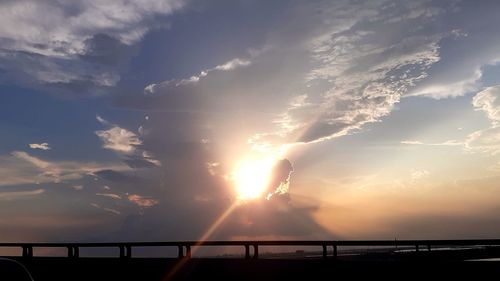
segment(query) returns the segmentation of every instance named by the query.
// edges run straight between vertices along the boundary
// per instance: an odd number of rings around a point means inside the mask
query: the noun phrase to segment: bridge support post
[[[32,246],[22,246],[23,250],[22,256],[25,258],[33,257],[33,250]]]
[[[245,249],[245,259],[249,259],[250,257],[250,246],[247,244],[244,245]]]
[[[77,246],[73,246],[73,257],[78,258],[79,256],[79,247]]]
[[[184,247],[182,245],[178,245],[178,258],[183,258],[184,256]]]
[[[68,245],[67,248],[68,258],[75,258],[79,257],[79,247],[75,245]]]
[[[336,259],[337,259],[338,253],[337,249],[337,245],[335,245],[337,244],[333,245],[333,258]]]
[[[253,257],[254,259],[258,259],[259,255],[258,246],[257,244],[253,244],[254,254],[253,252]]]
[[[131,258],[132,253],[131,246],[129,245],[121,245],[119,246],[120,254],[120,258]]]
[[[327,257],[327,247],[324,243],[322,246],[322,253],[323,259],[326,259]]]
[[[120,247],[119,245],[120,257],[121,258],[125,258],[126,254],[125,246],[121,245]]]
[[[186,245],[186,257],[191,258],[192,256],[191,250],[191,246],[190,245]]]

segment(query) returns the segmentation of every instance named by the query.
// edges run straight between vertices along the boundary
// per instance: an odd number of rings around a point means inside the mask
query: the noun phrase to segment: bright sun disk
[[[256,199],[264,195],[269,184],[272,168],[274,163],[273,159],[250,159],[242,162],[233,174],[239,199],[244,200]]]

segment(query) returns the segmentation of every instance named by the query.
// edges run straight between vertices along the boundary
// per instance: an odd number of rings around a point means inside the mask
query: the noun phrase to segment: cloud
[[[223,64],[218,65],[213,68],[202,70],[198,75],[194,75],[188,78],[184,79],[175,79],[164,81],[160,83],[152,84],[149,85],[144,88],[144,94],[149,95],[159,94],[164,93],[168,93],[171,91],[175,91],[175,88],[182,87],[186,87],[191,85],[195,85],[202,79],[208,76],[210,73],[223,71],[230,71],[241,67],[245,67],[251,64],[250,60],[238,58],[235,58]]]
[[[120,215],[121,213],[121,212],[115,209],[103,207],[96,203],[90,203],[90,205],[98,209],[101,209],[107,212],[108,212],[112,213],[116,215]]]
[[[132,153],[136,150],[136,146],[142,145],[142,142],[136,134],[126,129],[120,127],[116,125],[110,123],[98,115],[97,114],[96,118],[100,123],[110,128],[107,130],[99,130],[94,133],[100,138],[103,143],[103,148],[113,150],[117,152],[124,153]]]
[[[250,65],[251,63],[251,61],[238,58],[235,58],[221,65],[218,65],[213,69],[218,70],[227,71],[236,69],[236,68]]]
[[[111,193],[97,193],[94,195],[106,197],[117,200],[122,199],[122,197],[120,195]]]
[[[122,0],[110,2],[94,1],[78,1],[64,2],[22,0],[20,1],[3,1],[0,5],[0,67],[8,71],[0,77],[2,82],[18,83],[39,88],[46,88],[66,94],[93,95],[101,93],[116,85],[120,78],[119,73],[120,66],[131,57],[130,46],[136,43],[152,28],[167,27],[165,17],[182,7],[185,1],[175,0],[162,1],[158,0],[148,0],[133,2]],[[39,16],[50,13],[51,17],[47,18]]]
[[[474,96],[472,101],[472,105],[478,110],[484,111],[487,115],[490,120],[495,123],[500,121],[500,85],[497,86],[489,87],[481,91]]]
[[[412,140],[404,140],[400,142],[401,144],[414,145],[420,145],[424,144],[420,141]]]
[[[422,86],[410,92],[407,96],[423,96],[438,99],[461,96],[475,91],[479,89],[480,85],[480,80],[482,76],[482,71],[480,70],[480,66],[477,66],[475,70],[472,74],[470,78],[459,81],[455,81],[448,83],[430,85],[426,87]]]
[[[161,166],[161,162],[154,158],[153,154],[140,148],[143,142],[139,136],[133,132],[118,126],[107,121],[98,115],[95,117],[99,122],[105,126],[109,127],[109,129],[95,131],[95,134],[100,138],[103,143],[103,148],[112,150],[125,156],[124,162],[133,168],[144,168],[157,167]]]
[[[493,27],[498,23],[498,18],[494,11],[497,7],[497,3],[490,1],[486,2],[480,8],[467,1],[457,1],[453,13],[440,21],[443,25],[452,30],[441,42],[440,53],[441,60],[428,71],[429,76],[410,91],[409,95],[420,95],[439,99],[443,98],[460,96],[479,91],[484,85],[483,73],[486,67],[497,65],[500,52],[497,47],[500,43],[499,30]]]
[[[410,171],[411,177],[411,179],[415,181],[418,180],[424,179],[430,176],[430,172],[424,169],[413,169]]]
[[[478,153],[487,153],[494,155],[500,153],[500,99],[498,98],[500,95],[500,85],[485,88],[474,95],[471,103],[475,110],[484,112],[491,123],[490,127],[474,131],[467,136],[464,141],[454,140],[450,140],[440,143],[424,143],[419,141],[409,140],[401,141],[401,144],[412,145],[446,146],[463,146],[466,151]]]
[[[51,167],[52,166],[50,162],[45,161],[30,155],[28,153],[21,151],[15,151],[10,154],[15,157],[30,163],[36,167],[42,169],[47,169]]]
[[[294,2],[279,15],[271,29],[266,30],[261,45],[262,52],[241,53],[223,58],[211,68],[202,67],[179,79],[168,78],[161,82],[152,82],[136,95],[128,94],[116,97],[114,104],[119,107],[143,110],[151,119],[141,127],[149,133],[141,137],[141,147],[150,152],[167,168],[160,176],[162,189],[153,193],[154,198],[163,198],[157,205],[144,211],[144,215],[132,217],[124,223],[123,232],[132,237],[160,236],[169,230],[154,228],[160,224],[178,226],[176,237],[197,239],[231,204],[235,197],[233,188],[223,176],[231,171],[231,161],[254,147],[262,150],[299,143],[313,143],[347,135],[361,130],[365,124],[381,121],[410,90],[427,77],[429,69],[440,61],[440,43],[452,30],[436,28],[435,22],[448,15],[448,5],[430,2],[404,3],[400,2],[389,4],[376,1],[366,2]],[[289,200],[271,200],[237,208],[215,236],[224,238],[242,236],[277,235],[301,237],[314,237],[331,234],[316,223],[317,206],[302,207],[290,193]],[[286,191],[290,183],[291,162],[282,162],[271,190]],[[252,62],[245,65],[236,62],[235,57]],[[187,219],[194,223],[194,227],[186,226],[181,222]],[[215,167],[206,163],[220,163]]]
[[[368,9],[353,18],[354,26],[350,25],[334,27],[308,40],[308,50],[311,54],[312,67],[306,75],[306,93],[302,101],[292,104],[282,117],[275,121],[281,128],[281,135],[291,137],[291,141],[306,143],[322,141],[349,134],[361,128],[364,124],[376,122],[391,112],[394,106],[409,89],[427,76],[427,70],[440,59],[438,51],[441,35],[424,35],[418,32],[409,32],[406,28],[407,22],[391,23],[391,14],[386,15],[382,11]],[[385,34],[384,29],[391,29],[395,36],[392,40],[385,42],[372,39]],[[367,21],[371,21],[372,26],[362,25]],[[324,89],[322,93],[317,93],[318,88]],[[404,4],[397,8],[405,9]],[[363,26],[357,30],[356,25]],[[395,37],[401,38],[396,42]],[[341,9],[338,13],[345,12]],[[422,18],[422,24],[426,24]]]
[[[132,176],[125,173],[120,172],[120,170],[116,169],[103,169],[93,173],[94,175],[98,177],[112,182],[125,183],[138,184],[141,180],[141,178],[136,176]]]
[[[120,127],[116,126],[107,130],[101,130],[94,132],[103,142],[103,148],[125,153],[131,153],[135,151],[135,146],[142,144],[141,140],[140,140],[136,134],[130,131]]]
[[[135,194],[131,194],[127,197],[129,201],[141,207],[147,208],[158,204],[160,202],[157,200],[145,197]]]
[[[45,191],[45,189],[35,189],[37,190],[25,191],[10,191],[6,192],[4,191],[0,192],[0,201],[7,201],[31,198],[35,196],[43,194]]]
[[[414,140],[404,140],[399,143],[406,145],[417,145],[436,146],[463,146],[464,144],[464,142],[463,141],[453,140],[448,140],[443,142],[431,143],[425,143],[420,141]]]
[[[49,150],[52,148],[50,148],[48,143],[41,143],[39,144],[35,143],[31,143],[33,144],[29,144],[29,147],[33,149]]]
[[[485,112],[491,123],[491,127],[479,130],[478,130],[468,135],[465,144],[466,150],[473,152],[489,153],[493,155],[500,153],[500,100],[498,97],[500,94],[500,86],[492,86],[494,87],[489,87],[481,91],[474,96],[472,100],[472,105],[478,110]]]
[[[493,155],[500,153],[500,126],[492,126],[492,127],[476,131],[468,135],[467,140],[466,138],[465,144],[466,150],[472,152],[489,153]]]
[[[280,196],[276,195],[270,200],[258,200],[239,205],[236,201],[235,189],[230,180],[226,178],[227,169],[210,160],[214,158],[206,144],[197,143],[198,150],[189,145],[185,150],[181,145],[162,154],[155,150],[168,169],[145,169],[136,171],[139,177],[136,182],[124,181],[120,184],[120,191],[128,193],[126,199],[140,207],[140,213],[133,207],[134,212],[128,212],[121,229],[100,239],[106,240],[112,237],[130,240],[138,239],[155,240],[165,237],[172,239],[199,239],[224,212],[231,208],[233,209],[209,239],[236,239],[240,237],[256,237],[270,235],[277,237],[315,239],[330,237],[326,231],[314,221],[313,214],[318,209],[313,206],[304,206],[285,195]],[[276,179],[274,188],[286,182],[290,166],[285,159],[276,169],[282,172]],[[171,228],[172,224],[176,226],[174,232]],[[162,144],[162,139],[156,141]]]
[[[369,123],[378,122],[391,113],[402,98],[425,93],[444,97],[447,89],[455,96],[476,86],[478,61],[487,62],[491,60],[476,57],[466,64],[454,63],[462,52],[452,55],[446,51],[450,45],[470,42],[469,30],[457,31],[446,19],[460,16],[459,9],[449,3],[368,1],[364,2],[293,2],[279,14],[271,28],[262,31],[265,39],[253,46],[264,51],[230,54],[208,67],[204,65],[182,78],[165,77],[163,82],[150,81],[140,93],[128,93],[115,97],[115,106],[144,110],[151,119],[145,124],[115,125],[98,116],[98,121],[105,127],[98,136],[107,148],[118,153],[126,164],[139,171],[133,175],[106,168],[93,173],[100,179],[119,181],[121,190],[129,189],[128,200],[135,204],[147,206],[160,197],[154,208],[147,208],[143,215],[129,216],[122,232],[142,238],[162,237],[166,234],[183,238],[197,238],[232,202],[234,194],[224,176],[230,170],[231,158],[241,154],[253,144],[260,148],[299,143],[313,143],[355,133]],[[220,237],[256,236],[277,234],[307,237],[326,232],[315,220],[319,204],[312,207],[297,206],[292,193],[290,204],[277,200],[238,208],[222,228]],[[286,190],[290,182],[291,163],[282,162],[281,170],[272,186]],[[85,45],[96,52],[99,44],[122,47],[127,42],[103,37],[95,37]],[[84,58],[91,64],[99,60],[104,67],[114,60],[110,52],[103,55],[93,52]],[[93,78],[96,85],[113,85],[116,81],[115,71],[103,76],[98,70]],[[408,145],[462,145],[460,141],[452,140],[427,144],[416,139],[401,142]],[[435,80],[431,77],[437,70],[452,75]],[[70,78],[47,74],[46,80],[65,81]],[[413,177],[425,177],[425,169],[414,172]],[[179,226],[175,234],[171,234],[170,225]],[[166,169],[139,169],[155,167],[161,163]],[[140,133],[130,130],[141,125]],[[213,59],[212,52],[206,47],[207,54]],[[141,191],[152,196],[142,198]],[[133,185],[140,186],[141,190],[133,190]],[[187,220],[194,223],[188,226],[183,223]],[[440,91],[430,90],[432,86]]]
[[[146,162],[152,164],[154,166],[161,166],[161,162],[159,160],[155,159],[153,154],[147,151],[143,151],[142,154],[142,159]]]
[[[287,194],[289,190],[290,178],[291,174],[293,171],[293,167],[291,163],[288,159],[282,159],[276,163],[271,174],[270,184],[269,182],[270,189],[269,187],[270,192],[266,199],[271,199],[275,195],[283,195]]]
[[[22,151],[13,151],[10,156],[0,156],[0,160],[3,164],[0,168],[0,186],[4,186],[26,184],[33,184],[68,181],[78,179],[105,169],[113,169],[119,171],[124,171],[130,169],[122,164],[85,162],[71,161],[49,161],[38,158]]]
[[[114,125],[110,123],[106,120],[100,116],[98,115],[96,115],[96,120],[102,124],[106,126],[112,126]]]
[[[440,61],[440,44],[444,38],[448,38],[454,29],[433,29],[433,22],[445,16],[450,16],[447,11],[453,5],[424,2],[387,5],[381,2],[372,1],[363,3],[300,3],[288,9],[281,20],[283,24],[274,27],[263,46],[263,52],[249,52],[246,59],[242,56],[184,79],[175,79],[149,85],[144,88],[144,97],[121,97],[117,103],[121,106],[169,112],[187,112],[205,114],[204,121],[213,127],[226,127],[229,119],[240,118],[234,112],[254,112],[245,131],[252,142],[257,145],[269,144],[274,145],[317,142],[343,136],[360,130],[367,123],[378,122],[392,111],[394,107],[413,87],[427,78],[429,69]],[[316,15],[313,11],[319,8],[324,12]],[[227,118],[217,118],[216,113]],[[302,31],[292,33],[292,29]],[[433,11],[418,13],[414,11]],[[415,29],[417,25],[423,28]]]

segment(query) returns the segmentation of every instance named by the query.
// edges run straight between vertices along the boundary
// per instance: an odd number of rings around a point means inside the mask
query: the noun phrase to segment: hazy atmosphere
[[[491,238],[500,236],[500,7],[498,1],[314,1],[90,0],[69,1],[9,0],[0,2],[0,238],[1,242],[134,241],[276,239],[395,239]]]

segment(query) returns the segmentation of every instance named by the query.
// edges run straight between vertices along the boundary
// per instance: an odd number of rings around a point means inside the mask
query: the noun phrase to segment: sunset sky
[[[316,1],[90,0],[69,1],[9,0],[0,2],[0,241],[139,241],[215,239],[397,239],[496,238],[500,236],[500,2],[494,1]]]

